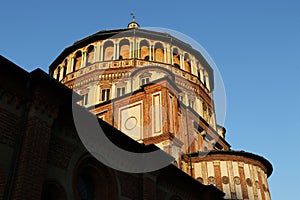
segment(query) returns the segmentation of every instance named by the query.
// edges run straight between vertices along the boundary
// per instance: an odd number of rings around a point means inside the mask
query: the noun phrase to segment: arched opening
[[[114,43],[111,41],[107,41],[106,43],[105,41],[104,48],[104,61],[106,61],[113,60],[114,58]]]
[[[79,69],[80,69],[82,61],[82,52],[81,51],[77,51],[75,55],[73,68],[73,72],[78,70]]]
[[[191,65],[189,57],[190,56],[186,53],[184,56],[184,65],[185,71],[189,72],[190,74],[191,72]]]
[[[149,61],[149,56],[147,56],[143,59],[146,61]]]
[[[209,78],[207,73],[206,72],[205,70],[204,75],[204,83],[203,83],[208,90],[209,88]]]
[[[180,68],[180,58],[179,53],[177,48],[174,48],[173,51],[173,65],[178,68]]]
[[[145,60],[149,60],[150,57],[149,52],[150,54],[149,49],[149,45],[148,41],[144,40],[143,39],[140,43],[140,58]]]
[[[66,76],[67,72],[68,59],[67,61],[67,58],[64,62],[63,73],[63,78]]]
[[[44,182],[42,194],[41,196],[41,200],[67,200],[67,197],[64,188],[56,181],[49,181],[45,183]]]
[[[94,63],[94,59],[95,49],[93,45],[92,45],[88,47],[87,52],[87,59],[86,59],[87,61],[87,65],[92,65],[90,64]]]
[[[58,80],[59,82],[60,76],[61,68],[60,65],[57,69],[56,80]]]
[[[198,80],[202,81],[201,80],[201,69],[199,67],[197,70],[197,74]]]
[[[178,195],[174,195],[170,197],[169,200],[182,200]]]
[[[123,39],[119,44],[120,49],[119,54],[119,56],[120,54],[119,59],[129,59],[130,57],[130,44],[128,40],[127,39]]]
[[[164,62],[164,49],[162,44],[160,43],[156,43],[154,47],[154,55],[155,53],[154,57],[155,61],[160,62]]]
[[[101,196],[97,196],[97,194],[95,190],[96,188],[97,180],[95,180],[94,175],[87,171],[84,171],[80,173],[77,178],[77,188],[79,196],[81,200],[89,200],[96,199],[96,195],[100,200]],[[94,171],[93,168],[92,171]],[[88,170],[90,169],[85,169]]]
[[[107,199],[114,200],[118,199],[118,189],[114,175],[111,170],[92,157],[88,157],[80,160],[74,172],[74,177],[73,186],[75,198],[77,200],[96,200]]]

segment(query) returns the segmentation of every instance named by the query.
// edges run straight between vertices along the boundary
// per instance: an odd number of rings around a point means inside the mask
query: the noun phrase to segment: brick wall
[[[154,178],[152,177],[144,177],[143,180],[143,199],[146,200],[153,200],[157,199],[156,196],[156,182]]]
[[[3,198],[4,191],[5,185],[5,177],[4,173],[0,167],[0,199],[2,200]]]
[[[44,175],[46,168],[46,163],[48,150],[48,146],[50,137],[50,129],[49,125],[45,122],[38,118],[32,118],[27,121],[27,124],[23,139],[23,141],[15,175],[12,198],[16,200],[26,200],[24,199],[36,200],[40,199],[41,192],[44,179]]]
[[[15,143],[17,127],[16,125],[18,121],[18,117],[12,113],[0,107],[0,128],[1,126],[0,133],[0,142],[1,144],[5,144],[11,147],[13,147]]]

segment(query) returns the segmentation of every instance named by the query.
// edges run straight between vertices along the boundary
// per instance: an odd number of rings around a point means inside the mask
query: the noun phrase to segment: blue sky
[[[131,0],[109,1],[88,1],[68,0],[36,1],[29,0],[25,1],[10,0],[1,2],[0,13],[0,53],[20,66],[30,71],[38,67],[47,72],[49,65],[62,50],[74,42],[100,30],[106,29],[125,28],[130,21],[130,13],[135,12],[137,21],[144,27],[162,27],[179,31],[191,37],[203,46],[208,52],[220,70],[225,85],[227,98],[227,112],[225,124],[227,131],[227,138],[233,149],[250,151],[261,155],[270,160],[274,167],[274,174],[269,178],[272,200],[296,199],[300,176],[298,170],[300,164],[298,144],[300,137],[300,124],[299,120],[300,106],[299,82],[300,64],[300,5],[299,1],[218,0],[204,1],[200,0],[182,1],[170,0],[135,1]]]

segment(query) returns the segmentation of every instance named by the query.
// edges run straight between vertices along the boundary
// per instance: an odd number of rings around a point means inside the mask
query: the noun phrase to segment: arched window
[[[197,69],[197,74],[198,80],[202,81],[201,80],[201,69]]]
[[[149,55],[150,51],[149,53],[149,45],[148,41],[144,40],[143,39],[140,43],[140,58],[145,60],[149,60],[150,56]]]
[[[164,49],[162,44],[160,43],[156,43],[154,47],[154,55],[155,53],[154,57],[155,61],[160,62],[164,62]]]
[[[118,199],[118,187],[112,171],[111,171],[105,166],[95,159],[91,157],[88,157],[81,160],[75,169],[73,187],[75,194],[75,199],[82,200],[96,200],[107,199],[114,200]]]
[[[80,69],[82,61],[82,53],[83,52],[79,51],[77,52],[76,52],[74,60],[73,71],[73,72],[78,70],[79,69]]]
[[[129,59],[130,57],[130,44],[128,40],[126,39],[122,40],[119,44],[120,48],[118,49],[120,49],[119,56],[120,54],[119,59]]]
[[[83,200],[91,200],[95,199],[95,181],[92,175],[88,173],[80,173],[77,178],[77,188],[79,195],[80,199]]]
[[[41,200],[67,200],[66,194],[64,189],[58,182],[54,181],[49,181],[45,183],[44,182],[42,194],[41,196]]]
[[[145,72],[143,73],[139,76],[140,80],[140,86],[144,85],[149,83],[151,79],[151,73]]]
[[[58,80],[59,82],[60,76],[61,68],[60,65],[57,69],[56,80]]]
[[[174,48],[173,51],[173,65],[178,68],[180,68],[180,58],[179,53],[177,48]]]
[[[106,43],[105,41],[104,48],[104,61],[106,61],[113,60],[114,58],[114,43],[111,41],[107,41]]]
[[[86,58],[87,62],[87,65],[92,65],[90,64],[94,63],[94,57],[95,49],[93,45],[92,45],[88,47],[87,52],[87,60]]]
[[[184,65],[185,71],[189,72],[190,74],[191,72],[191,65],[189,57],[190,56],[186,53],[184,56]]]
[[[64,63],[63,72],[63,78],[66,76],[67,72],[67,70],[68,60],[66,59]]]
[[[178,195],[174,195],[170,197],[169,200],[182,200]]]
[[[99,100],[103,101],[107,101],[111,99],[111,89],[109,88],[104,88],[102,89],[101,90],[101,99]]]

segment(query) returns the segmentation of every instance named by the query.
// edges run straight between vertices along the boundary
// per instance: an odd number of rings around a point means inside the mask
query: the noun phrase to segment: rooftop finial
[[[133,12],[130,14],[132,18],[132,22],[135,22],[135,14]]]
[[[128,28],[139,28],[140,26],[139,25],[135,20],[135,15],[132,11],[130,14],[132,18],[132,21],[128,24]]]

